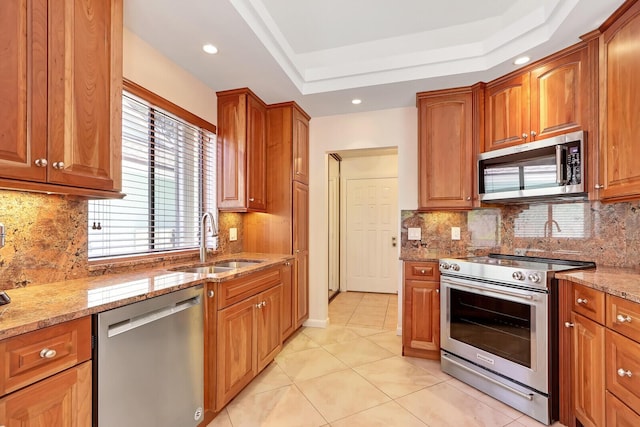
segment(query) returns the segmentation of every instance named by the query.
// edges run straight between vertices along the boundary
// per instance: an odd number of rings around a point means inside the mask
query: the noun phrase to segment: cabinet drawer
[[[218,283],[218,291],[217,295],[218,301],[218,310],[253,296],[280,283],[281,283],[281,268],[278,266],[267,270],[253,273],[246,276],[228,281]]]
[[[605,370],[606,384],[606,389],[635,411],[640,411],[640,344],[612,331],[606,330],[605,346],[606,350],[605,354],[606,364]]]
[[[572,310],[584,316],[601,324],[604,324],[605,320],[605,294],[601,291],[577,284],[572,284]]]
[[[0,395],[6,394],[66,369],[91,358],[91,320],[89,316],[79,319],[56,325],[10,338],[0,342],[0,359],[2,366],[0,373]]]
[[[640,426],[640,416],[615,397],[611,393],[607,392],[606,395],[606,427],[631,426]]]
[[[439,281],[439,266],[438,262],[404,262],[404,268],[405,280],[410,279],[414,280],[418,280]]]
[[[610,295],[606,295],[607,308],[606,325],[611,329],[624,335],[636,341],[640,341],[640,304]]]

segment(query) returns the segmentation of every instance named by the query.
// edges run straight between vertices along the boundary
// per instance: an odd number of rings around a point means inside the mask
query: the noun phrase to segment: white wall
[[[175,63],[171,61],[136,35],[125,28],[123,35],[123,76],[132,81],[213,124],[217,124],[217,100],[215,91]]]
[[[326,326],[328,322],[327,282],[328,258],[327,228],[328,166],[327,153],[355,149],[364,149],[397,147],[398,153],[397,167],[399,195],[398,209],[417,209],[417,111],[415,107],[403,108],[345,115],[312,118],[310,125],[310,175],[309,179],[310,201],[310,317],[306,325],[311,326]],[[399,281],[401,278],[401,266],[400,261],[398,265]]]

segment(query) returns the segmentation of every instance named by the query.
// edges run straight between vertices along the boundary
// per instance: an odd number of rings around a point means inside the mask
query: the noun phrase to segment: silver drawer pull
[[[587,304],[588,302],[588,300],[586,298],[582,299],[584,298],[579,298],[576,300],[577,304]]]
[[[46,359],[51,359],[55,357],[57,353],[56,350],[52,349],[45,348],[40,351],[40,357]]]
[[[628,315],[619,314],[616,316],[616,320],[620,323],[631,322],[632,318]]]
[[[628,370],[623,370],[625,369],[621,368],[617,370],[617,374],[621,377],[627,376],[628,378],[632,377],[632,372]]]
[[[566,328],[569,328],[574,327],[574,323],[570,322],[565,322],[564,324]]]

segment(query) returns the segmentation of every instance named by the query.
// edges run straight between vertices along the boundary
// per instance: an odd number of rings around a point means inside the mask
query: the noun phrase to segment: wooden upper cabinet
[[[484,151],[489,151],[550,137],[565,133],[581,130],[586,123],[588,86],[587,48],[581,45],[561,52],[539,63],[524,73],[506,76],[487,85],[485,101],[485,142]]]
[[[418,168],[419,210],[454,209],[471,209],[473,205],[473,172],[474,168],[473,129],[473,97],[471,88],[417,93],[419,141],[418,139]]]
[[[293,180],[306,184],[308,184],[309,180],[309,117],[297,107],[293,109],[293,140]]]
[[[218,124],[217,128],[218,160],[218,208],[223,211],[243,212],[254,211],[264,211],[266,207],[266,106],[258,97],[246,88],[217,93],[218,99]]]
[[[485,151],[502,148],[526,142],[525,133],[527,138],[530,126],[529,93],[529,73],[523,75],[519,75],[508,79],[487,85],[485,101],[486,132],[485,141]]]
[[[635,3],[605,30],[601,41],[602,53],[601,51],[600,84],[601,91],[600,102],[600,182],[600,199],[607,201],[616,201],[640,198],[640,145],[637,140],[640,133],[640,102],[640,73],[640,3]]]
[[[46,0],[7,0],[0,3],[0,46],[6,46],[0,66],[0,79],[3,83],[0,93],[0,114],[3,118],[0,124],[0,187],[36,191],[46,191],[102,197],[117,197],[116,193],[121,187],[121,101],[122,79],[122,0],[89,0],[81,2],[65,0],[50,9]]]

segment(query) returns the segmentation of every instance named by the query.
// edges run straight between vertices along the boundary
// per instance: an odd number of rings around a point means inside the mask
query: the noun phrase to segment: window
[[[585,223],[589,210],[589,203],[579,202],[574,203],[554,204],[537,204],[531,205],[518,214],[514,224],[514,231],[515,237],[531,238],[546,237],[580,239],[585,238],[587,227]]]
[[[177,114],[185,111],[152,94],[145,98],[145,89],[138,88],[135,95],[128,91],[123,92],[122,109],[122,192],[127,195],[122,199],[89,201],[88,246],[88,259],[191,249],[199,247],[200,237],[200,219],[205,209],[215,213],[215,135],[212,131],[216,128],[200,119],[196,120],[206,124],[207,128],[189,123]],[[175,107],[171,113],[144,99],[161,100],[167,105]]]

